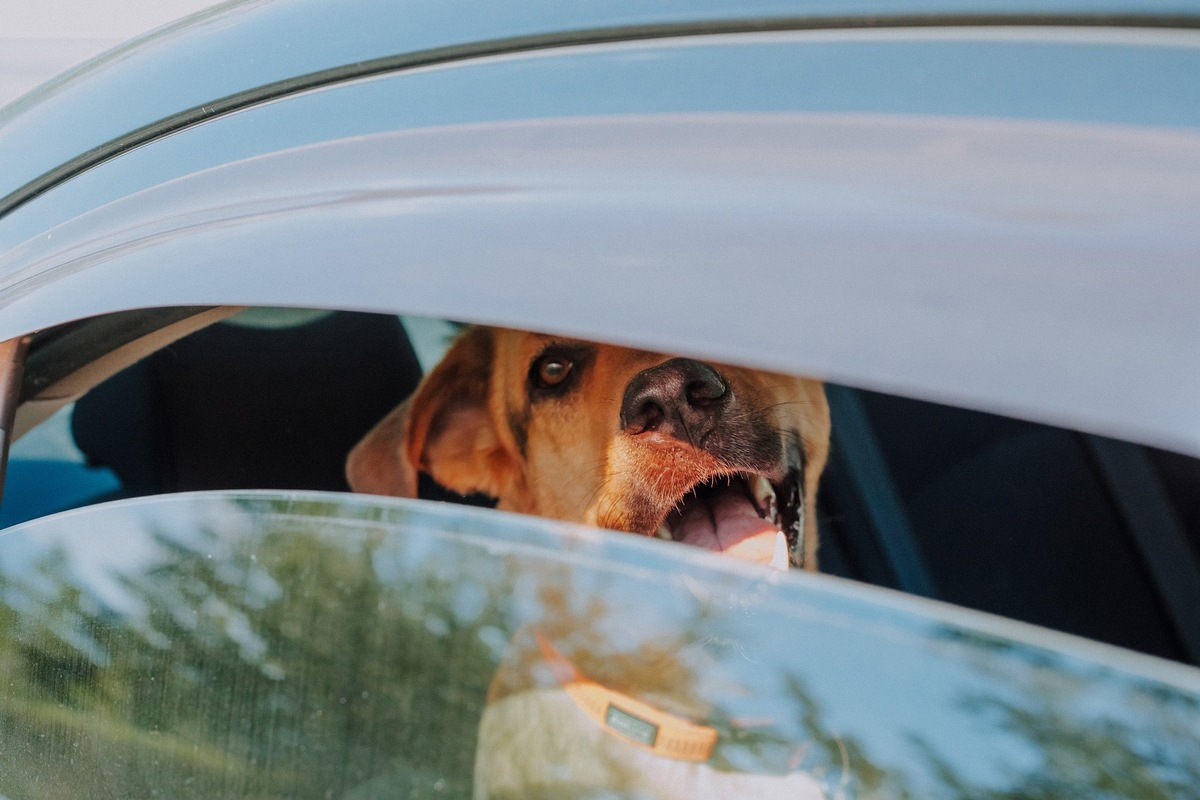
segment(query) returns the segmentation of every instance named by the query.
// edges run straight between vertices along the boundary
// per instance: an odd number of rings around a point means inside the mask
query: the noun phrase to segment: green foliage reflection
[[[154,508],[132,523],[119,506],[78,516],[115,541],[136,541],[139,560],[111,576],[107,594],[79,576],[78,556],[41,539],[26,565],[9,564],[13,547],[0,550],[0,795],[11,800],[93,797],[252,798],[347,798],[470,797],[478,731],[488,697],[559,688],[527,632],[536,626],[585,676],[667,712],[717,729],[721,736],[707,767],[720,773],[807,774],[831,798],[1196,798],[1200,779],[1200,709],[1194,695],[1053,653],[947,626],[878,639],[848,637],[856,646],[886,644],[913,666],[902,672],[864,663],[843,681],[818,668],[825,652],[798,647],[794,658],[763,642],[807,642],[821,629],[835,646],[845,617],[792,616],[785,585],[708,573],[704,580],[675,580],[670,559],[625,571],[594,556],[608,548],[551,539],[535,548],[489,518],[273,498],[164,503],[178,521],[168,526]],[[914,689],[925,699],[920,713],[875,714],[880,698]],[[980,733],[965,751],[935,728],[951,716],[961,730]],[[846,715],[846,692],[858,693],[867,714]],[[920,670],[949,664],[936,685]],[[880,731],[901,743],[887,752]]]
[[[466,621],[455,614],[449,587],[425,580],[418,586],[380,580],[371,563],[376,544],[364,536],[342,543],[301,528],[234,540],[239,551],[221,558],[161,533],[152,537],[163,554],[154,567],[126,578],[123,587],[145,612],[118,615],[81,593],[59,553],[40,560],[29,580],[5,582],[0,610],[0,738],[4,767],[0,771],[0,793],[14,800],[27,797],[364,797],[469,796],[474,734],[495,658],[478,636],[480,626],[502,623],[486,614]]]
[[[1017,797],[1033,800],[1059,800],[1078,797],[1148,800],[1197,800],[1200,796],[1200,700],[1156,683],[1095,666],[1071,665],[1055,654],[1018,650],[1010,643],[948,630],[943,638],[956,644],[970,643],[971,648],[956,655],[999,687],[996,692],[968,692],[958,697],[961,711],[988,727],[1024,744],[1029,757],[1022,763],[1002,760],[998,767],[1003,778],[994,784],[968,778],[961,768],[919,736],[913,739],[940,785],[936,797],[988,800]]]

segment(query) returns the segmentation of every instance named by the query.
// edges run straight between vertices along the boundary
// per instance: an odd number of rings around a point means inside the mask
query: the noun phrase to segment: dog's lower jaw
[[[599,527],[646,536],[653,536],[658,528],[659,510],[643,497],[627,497],[623,503],[609,502],[601,499],[585,518],[585,523]]]
[[[644,436],[622,438],[611,447],[604,489],[583,521],[612,529],[677,541],[744,560],[782,567],[803,564],[804,492],[800,486],[801,472],[789,465],[800,460],[781,447],[766,460],[741,459],[733,464],[709,452],[669,438]]]
[[[594,523],[602,527],[650,536],[654,535],[668,514],[685,494],[700,481],[723,471],[724,466],[715,456],[684,443],[651,434],[638,437],[624,436],[614,441],[608,452],[604,489],[593,506]]]

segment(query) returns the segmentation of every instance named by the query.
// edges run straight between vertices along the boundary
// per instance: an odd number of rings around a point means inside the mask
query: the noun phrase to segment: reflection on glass
[[[85,796],[211,798],[579,797],[1046,798],[1071,797],[1190,798],[1200,785],[1200,684],[1194,670],[1101,651],[1091,660],[1005,638],[981,624],[966,628],[935,608],[827,580],[766,574],[676,546],[480,510],[337,495],[204,494],[99,506],[10,529],[0,540],[0,794],[12,800]]]

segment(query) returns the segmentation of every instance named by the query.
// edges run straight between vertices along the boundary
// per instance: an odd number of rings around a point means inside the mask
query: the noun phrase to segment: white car
[[[225,4],[130,44],[0,110],[0,425],[8,451],[0,549],[0,794],[9,797],[674,797],[679,796],[1200,798],[1200,101],[1200,7],[1188,2],[846,2],[476,3],[250,0]],[[444,320],[526,328],[823,378],[833,413],[833,458],[821,486],[821,574],[767,572],[679,545],[452,503],[432,484],[418,501],[349,494],[342,472],[346,452],[436,361],[453,325]],[[515,684],[574,702],[516,743],[537,769],[485,786],[504,695]],[[675,735],[707,742],[695,759],[662,744]]]

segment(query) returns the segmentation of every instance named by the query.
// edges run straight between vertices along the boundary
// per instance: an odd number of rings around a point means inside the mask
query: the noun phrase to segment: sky
[[[0,38],[91,38],[123,40],[152,29],[199,10],[217,4],[215,0],[100,0],[4,0],[3,26],[0,30]]]
[[[216,4],[214,0],[39,0],[2,0],[3,12],[0,24],[0,107],[53,76],[125,40]]]

